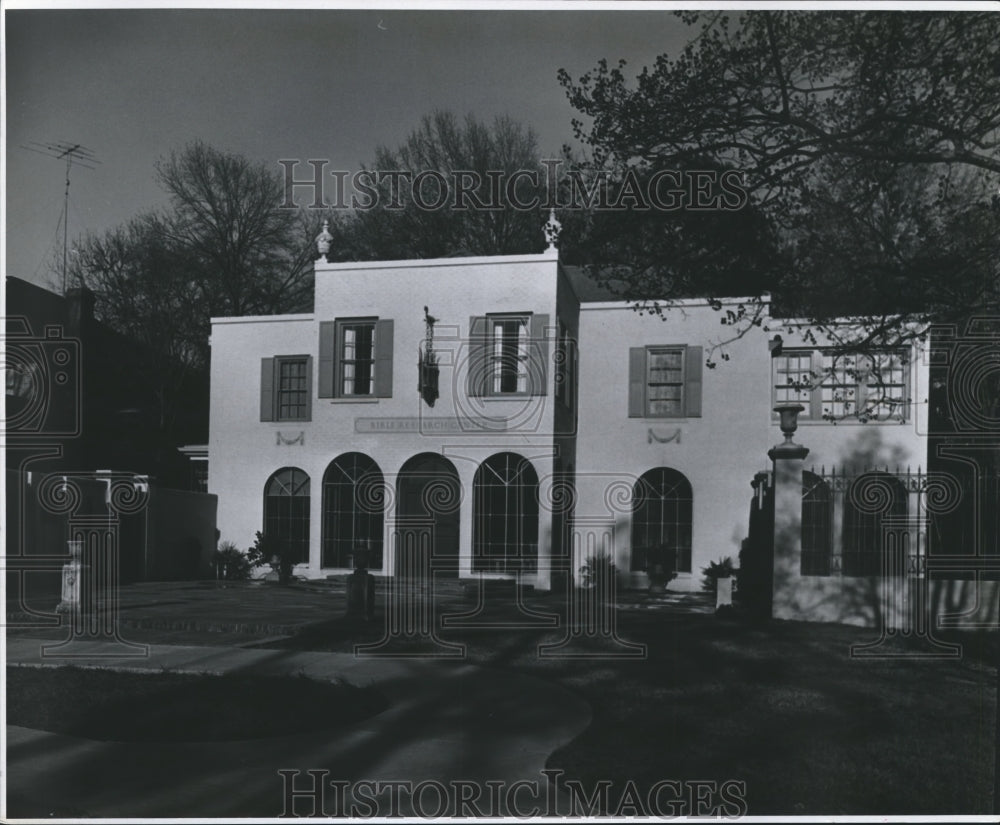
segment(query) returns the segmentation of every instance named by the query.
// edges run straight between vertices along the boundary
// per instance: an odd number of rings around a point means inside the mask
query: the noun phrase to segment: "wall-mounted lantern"
[[[434,325],[438,320],[429,314],[428,307],[424,306],[425,319],[425,339],[424,344],[419,353],[418,368],[418,392],[428,406],[433,407],[436,400],[439,396],[439,372],[438,359],[433,350],[433,335]]]

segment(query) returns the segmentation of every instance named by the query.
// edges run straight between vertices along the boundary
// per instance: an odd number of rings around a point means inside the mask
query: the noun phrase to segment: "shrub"
[[[701,571],[703,575],[702,582],[702,591],[714,594],[717,588],[717,582],[718,578],[732,577],[736,575],[736,570],[732,558],[728,557],[720,558],[718,562],[710,562],[708,566],[702,568]]]
[[[278,541],[258,530],[255,534],[255,540],[248,553],[252,567],[259,567],[268,564],[276,568],[278,575],[279,584],[288,584],[293,578],[293,570],[297,560],[293,558],[290,549],[286,543]]]
[[[256,566],[250,556],[244,553],[232,542],[225,541],[220,543],[213,555],[212,560],[217,572],[217,577],[227,580],[244,580],[250,578],[252,569]]]

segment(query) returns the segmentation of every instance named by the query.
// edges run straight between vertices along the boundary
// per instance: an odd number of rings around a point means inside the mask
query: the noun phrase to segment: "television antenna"
[[[66,160],[66,175],[64,197],[64,206],[62,218],[63,232],[62,291],[65,296],[67,288],[68,219],[69,194],[71,169],[74,164],[91,170],[101,163],[91,150],[80,143],[63,141],[43,143],[33,141],[21,147],[58,160]]]

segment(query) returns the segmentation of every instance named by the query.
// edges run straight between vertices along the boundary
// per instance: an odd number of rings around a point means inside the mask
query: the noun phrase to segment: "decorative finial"
[[[548,243],[547,251],[551,251],[556,250],[560,232],[561,232],[561,224],[556,217],[554,209],[550,209],[549,219],[544,228],[546,239]]]
[[[323,260],[328,262],[327,255],[329,251],[333,237],[328,231],[329,223],[328,219],[323,221],[323,228],[321,232],[316,238],[316,242],[318,251]]]

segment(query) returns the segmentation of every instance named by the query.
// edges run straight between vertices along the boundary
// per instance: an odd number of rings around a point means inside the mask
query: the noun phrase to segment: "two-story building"
[[[810,448],[815,470],[806,477],[819,502],[828,473],[926,467],[927,360],[917,348],[874,355],[836,356],[799,328],[766,317],[737,337],[722,320],[747,310],[746,301],[683,300],[662,314],[637,312],[562,263],[552,245],[545,253],[517,256],[351,263],[316,262],[314,312],[306,314],[212,319],[210,491],[219,495],[218,522],[222,537],[246,548],[259,529],[293,549],[300,561],[295,574],[315,578],[347,572],[363,550],[371,571],[391,576],[405,571],[415,542],[429,545],[437,576],[515,577],[544,590],[595,555],[610,554],[629,585],[642,586],[652,562],[667,548],[676,562],[675,590],[699,590],[702,567],[724,556],[735,558],[746,535],[753,476],[769,466],[766,450],[781,439],[775,404],[801,402],[799,440]],[[869,516],[836,511],[829,495],[827,503],[806,506],[802,571],[816,577],[865,570],[879,551]]]

